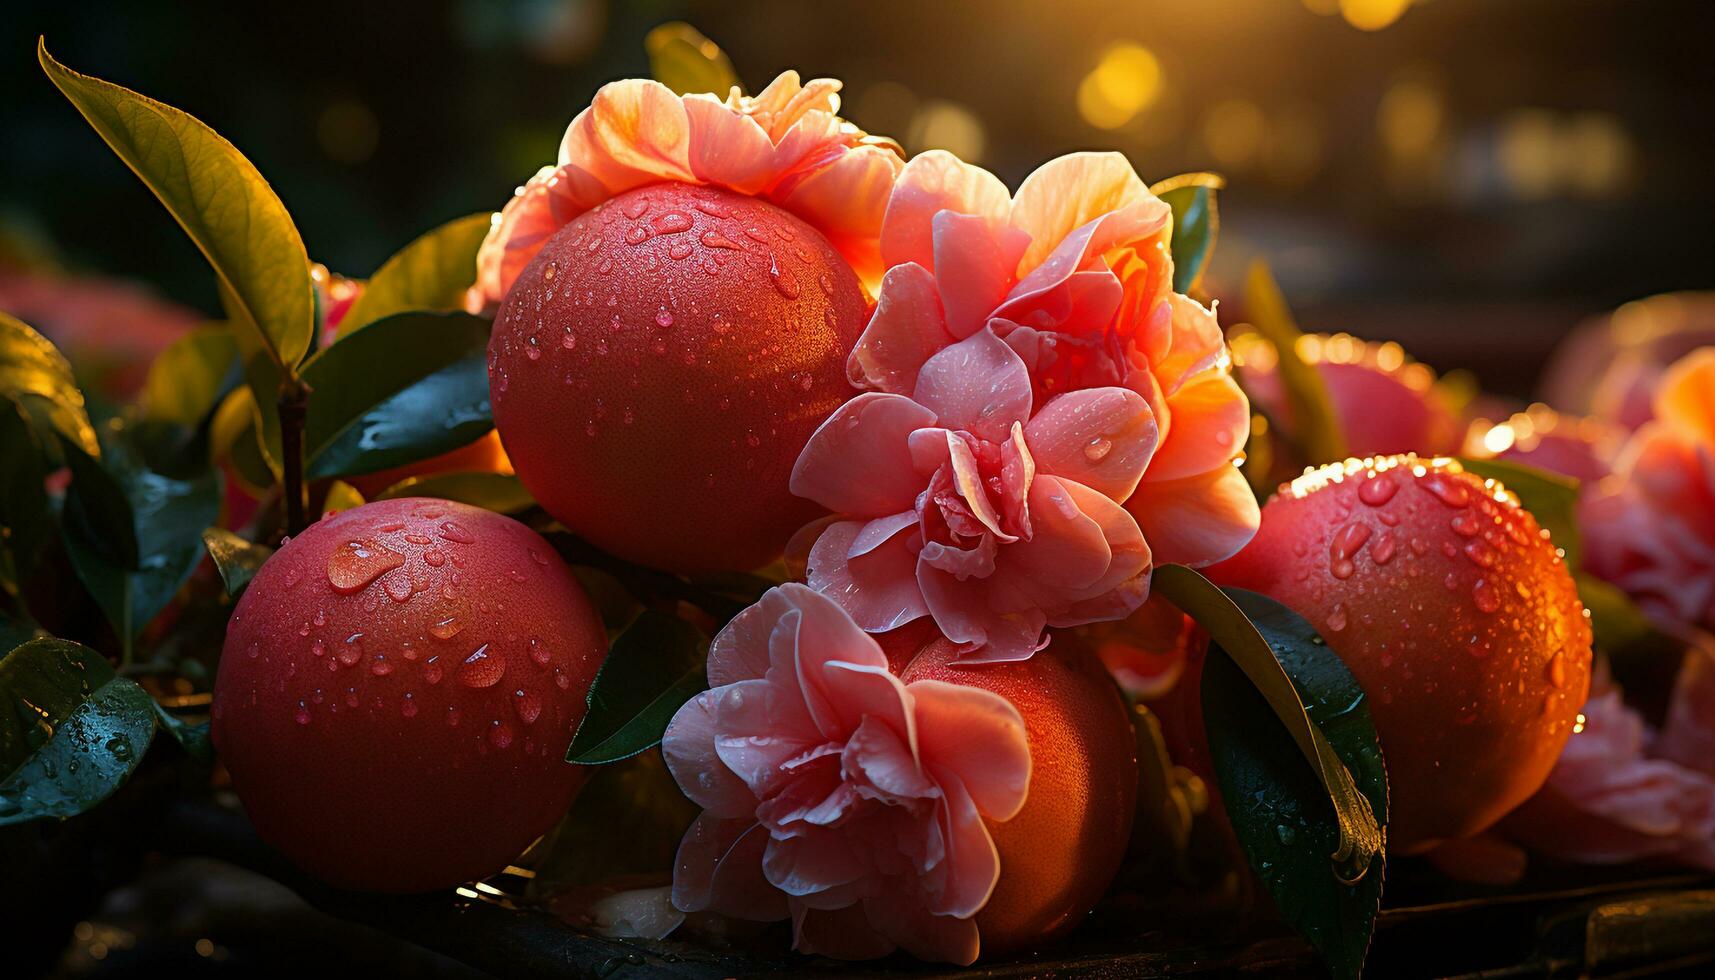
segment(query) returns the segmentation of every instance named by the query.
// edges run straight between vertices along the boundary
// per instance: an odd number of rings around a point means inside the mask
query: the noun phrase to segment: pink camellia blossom
[[[1670,365],[1692,351],[1715,343],[1715,292],[1686,292],[1661,294],[1629,302],[1609,314],[1589,320],[1558,345],[1543,372],[1542,399],[1562,411],[1586,415],[1614,423],[1632,431],[1652,419],[1654,395]]]
[[[1645,722],[1639,713],[1625,704],[1618,688],[1601,684],[1585,706],[1583,728],[1572,736],[1542,790],[1502,821],[1500,832],[1529,850],[1563,860],[1591,864],[1618,864],[1650,858],[1715,870],[1715,779],[1709,773],[1660,756]]]
[[[840,81],[819,78],[802,85],[796,72],[786,71],[754,98],[733,92],[723,101],[710,94],[679,95],[652,80],[627,79],[603,86],[565,132],[556,165],[544,167],[506,204],[478,253],[478,278],[466,301],[474,312],[497,305],[521,270],[557,230],[603,201],[643,185],[668,181],[717,186],[770,201],[818,228],[866,281],[879,276],[878,236],[889,191],[903,164],[890,143],[870,136],[838,116]]]
[[[1670,366],[1654,396],[1655,419],[1633,433],[1611,478],[1581,506],[1586,569],[1626,591],[1648,612],[1671,621],[1715,629],[1715,347],[1703,347]]]
[[[665,761],[685,794],[704,809],[680,845],[671,897],[676,908],[760,921],[792,918],[796,950],[849,959],[877,957],[901,947],[921,958],[969,965],[980,951],[975,915],[989,899],[1002,870],[986,821],[1010,820],[1026,801],[1031,771],[1030,751],[1021,714],[1003,697],[981,689],[928,680],[904,684],[890,672],[883,651],[836,603],[802,585],[788,584],[771,590],[716,635],[707,658],[710,689],[685,704],[667,728],[662,745]]]
[[[838,601],[863,629],[878,633],[930,615],[944,636],[964,646],[963,662],[1023,660],[1045,645],[1044,628],[1123,618],[1147,598],[1151,552],[1137,523],[1122,507],[1158,451],[1158,425],[1149,403],[1135,391],[1117,386],[1080,389],[1051,397],[1035,412],[1031,377],[1020,355],[987,326],[925,359],[911,393],[866,392],[845,403],[810,437],[793,470],[790,489],[844,517],[824,527],[808,555],[808,584]]]
[[[1258,525],[1258,506],[1234,463],[1251,424],[1247,400],[1234,382],[1222,333],[1211,310],[1172,290],[1171,209],[1147,188],[1119,153],[1075,153],[1050,161],[1026,178],[1015,197],[991,174],[942,151],[929,151],[910,160],[896,183],[881,227],[879,256],[886,267],[874,316],[847,362],[853,384],[872,391],[908,395],[919,385],[919,373],[935,353],[986,330],[1002,340],[1026,365],[1037,400],[1082,389],[1129,388],[1149,405],[1160,442],[1133,492],[1119,497],[1149,539],[1158,560],[1203,565],[1228,557],[1246,544]]]

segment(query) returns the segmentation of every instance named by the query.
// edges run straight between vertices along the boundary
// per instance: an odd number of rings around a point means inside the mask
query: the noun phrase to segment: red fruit
[[[819,231],[770,203],[721,189],[666,182],[626,192],[577,217],[553,235],[518,278],[500,306],[490,347],[490,383],[495,423],[521,480],[547,511],[596,545],[635,562],[681,571],[759,567],[779,555],[791,532],[820,513],[814,505],[789,494],[790,468],[812,431],[850,394],[844,363],[865,322],[866,302],[856,276]]]
[[[499,871],[565,812],[583,781],[585,770],[562,761],[606,646],[599,618],[565,564],[539,536],[517,522],[484,510],[446,501],[405,498],[370,503],[323,520],[282,546],[250,583],[230,620],[215,692],[212,739],[259,834],[306,870],[338,886],[403,893],[446,887]]]
[[[1337,652],[1365,691],[1389,772],[1391,849],[1397,854],[1425,850],[1437,840],[1470,837],[1493,823],[1540,788],[1563,747],[1588,690],[1592,632],[1565,564],[1534,518],[1499,484],[1470,475],[1454,460],[1398,456],[1337,464],[1308,472],[1269,501],[1254,541],[1232,559],[1207,569],[1212,580],[1270,595],[1305,617]]]
[[[1051,645],[1025,662],[957,666],[958,646],[943,638],[923,648],[901,674],[904,682],[929,679],[982,688],[1005,696],[1019,710],[1025,722],[1032,758],[1028,801],[1013,819],[988,825],[1000,858],[1001,877],[990,899],[976,917],[984,955],[1034,947],[1073,928],[1104,894],[1124,857],[1136,806],[1137,778],[1136,741],[1124,703],[1094,651],[1073,636],[1057,632]]]

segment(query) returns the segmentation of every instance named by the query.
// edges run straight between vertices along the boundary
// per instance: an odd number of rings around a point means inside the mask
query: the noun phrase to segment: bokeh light
[[[915,152],[931,149],[942,149],[953,153],[970,162],[981,162],[986,148],[986,133],[979,118],[967,106],[944,100],[930,100],[922,103],[914,115],[907,131],[907,147]]]
[[[1077,104],[1081,117],[1092,126],[1102,129],[1118,129],[1130,122],[1142,111],[1155,103],[1161,94],[1163,74],[1159,59],[1148,49],[1131,41],[1110,46],[1092,71],[1083,78],[1077,93]]]

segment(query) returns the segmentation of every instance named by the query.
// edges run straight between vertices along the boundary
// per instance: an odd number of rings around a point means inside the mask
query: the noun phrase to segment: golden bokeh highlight
[[[1263,146],[1267,130],[1267,121],[1262,112],[1254,103],[1242,98],[1223,100],[1210,108],[1203,121],[1202,130],[1203,142],[1218,165],[1233,170],[1247,169],[1255,162]]]
[[[1405,160],[1420,160],[1429,156],[1439,144],[1446,127],[1445,99],[1439,86],[1426,78],[1404,77],[1391,84],[1378,105],[1376,123],[1379,137],[1389,154]]]
[[[977,163],[982,160],[986,147],[986,132],[980,120],[970,109],[957,103],[943,100],[928,100],[921,104],[913,116],[907,131],[908,143],[915,152],[933,149],[946,150],[969,162]]]
[[[1363,31],[1377,31],[1389,26],[1398,20],[1412,4],[1412,0],[1339,0],[1338,6],[1341,16],[1352,26]]]
[[[1077,94],[1077,104],[1080,116],[1093,127],[1111,130],[1123,127],[1160,98],[1163,85],[1163,73],[1159,60],[1149,49],[1132,42],[1120,42],[1109,47],[1096,66],[1080,83]]]

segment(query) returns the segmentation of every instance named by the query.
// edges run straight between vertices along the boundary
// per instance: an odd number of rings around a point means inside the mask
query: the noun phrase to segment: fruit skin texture
[[[1050,646],[1022,662],[958,665],[959,645],[943,638],[926,645],[900,674],[903,682],[931,679],[986,689],[1008,698],[1024,718],[1032,757],[1031,783],[1025,805],[1011,820],[987,824],[1000,857],[1000,877],[992,896],[976,917],[984,957],[1033,947],[1073,929],[1105,893],[1124,857],[1136,807],[1137,779],[1136,742],[1124,701],[1093,650],[1072,635],[1057,631]]]
[[[488,353],[494,421],[521,480],[547,511],[599,547],[632,561],[678,571],[757,568],[779,555],[792,531],[820,514],[818,506],[789,494],[788,477],[800,450],[818,425],[851,394],[844,361],[866,321],[866,300],[854,272],[818,231],[770,203],[717,188],[665,182],[618,195],[571,221],[551,238],[516,280],[500,307]]]
[[[282,546],[250,583],[230,621],[215,692],[212,737],[259,835],[307,871],[341,888],[410,893],[447,887],[499,871],[567,810],[587,772],[563,760],[606,646],[599,617],[563,562],[541,538],[519,523],[484,510],[440,500],[402,498],[366,504],[323,520]]]
[[[1532,516],[1497,487],[1463,471],[1456,461],[1399,456],[1337,464],[1308,472],[1265,505],[1258,534],[1240,554],[1206,571],[1216,583],[1260,592],[1286,604],[1310,622],[1346,664],[1366,693],[1388,771],[1390,791],[1389,845],[1395,854],[1417,853],[1444,839],[1471,837],[1491,825],[1541,787],[1567,739],[1588,691],[1591,666],[1591,630],[1567,568]]]

